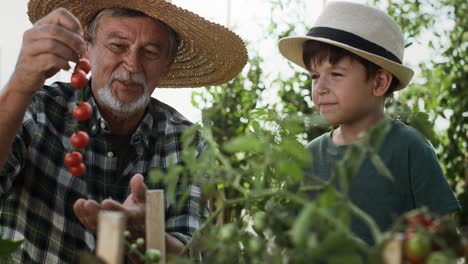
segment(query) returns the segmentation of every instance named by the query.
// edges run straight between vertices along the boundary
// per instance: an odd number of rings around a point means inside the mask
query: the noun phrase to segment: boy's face
[[[354,125],[373,117],[378,113],[382,112],[378,110],[382,107],[382,99],[373,95],[373,90],[375,86],[375,78],[367,79],[365,67],[359,62],[348,57],[344,57],[333,65],[326,58],[321,65],[315,65],[314,61],[311,61],[309,70],[312,80],[312,96],[313,102],[320,114],[332,125]]]

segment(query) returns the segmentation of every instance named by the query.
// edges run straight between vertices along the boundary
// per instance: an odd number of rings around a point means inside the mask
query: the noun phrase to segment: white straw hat
[[[404,43],[403,33],[399,25],[389,16],[376,8],[360,4],[348,2],[330,2],[325,8],[310,31],[304,36],[297,36],[287,37],[280,39],[278,45],[280,53],[290,61],[307,70],[303,60],[303,43],[308,40],[312,40],[330,44],[342,48],[378,65],[392,73],[399,81],[396,90],[402,89],[408,85],[414,74],[413,70],[403,65]]]
[[[82,26],[86,26],[95,15],[100,11],[107,8],[123,8],[136,10],[165,23],[177,33],[181,42],[178,48],[177,56],[168,73],[160,82],[159,87],[196,87],[222,84],[236,77],[245,65],[247,61],[247,53],[244,42],[234,33],[221,25],[211,22],[191,12],[174,5],[165,0],[30,0],[28,4],[28,14],[31,21],[33,23],[45,16],[55,9],[62,7],[73,13],[80,21]]]

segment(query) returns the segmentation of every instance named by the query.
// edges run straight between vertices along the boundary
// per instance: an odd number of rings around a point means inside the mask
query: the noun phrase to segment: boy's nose
[[[312,87],[313,91],[314,91],[319,94],[323,94],[328,92],[328,89],[326,83],[323,79],[318,79],[312,83]]]

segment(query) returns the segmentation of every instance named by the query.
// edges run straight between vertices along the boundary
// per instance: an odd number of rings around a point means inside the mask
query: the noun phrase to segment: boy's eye
[[[319,78],[319,75],[313,74],[311,76],[312,81],[313,80],[315,80]]]

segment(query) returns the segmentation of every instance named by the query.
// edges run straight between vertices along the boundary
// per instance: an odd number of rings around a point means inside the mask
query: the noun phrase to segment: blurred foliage
[[[8,260],[10,255],[16,251],[21,245],[23,241],[22,240],[18,241],[12,241],[8,240],[0,239],[0,262],[2,261],[6,261]]]
[[[249,63],[237,78],[225,85],[213,87],[193,95],[193,103],[202,109],[202,122],[185,133],[184,166],[174,166],[166,172],[155,170],[150,174],[153,181],[174,185],[180,177],[190,175],[190,180],[202,186],[203,198],[210,206],[211,210],[205,221],[188,246],[192,250],[204,252],[204,263],[324,263],[381,263],[379,251],[385,237],[372,220],[346,197],[346,193],[335,189],[336,181],[346,189],[347,183],[365,158],[369,157],[382,174],[392,177],[375,152],[375,147],[366,140],[350,148],[342,162],[337,165],[335,177],[326,183],[312,177],[313,186],[305,184],[303,172],[313,158],[303,147],[305,143],[331,129],[320,117],[312,106],[310,95],[310,79],[302,70],[288,75],[273,76],[263,71],[264,62],[252,51]],[[463,89],[467,75],[466,55],[467,45],[466,20],[467,2],[458,0],[438,1],[399,0],[373,4],[386,9],[404,29],[407,46],[422,45],[435,55],[417,65],[417,74],[410,87],[386,101],[387,114],[416,128],[430,140],[439,154],[443,168],[453,187],[463,179],[465,167],[464,159],[467,143],[467,89]],[[272,2],[270,26],[264,37],[276,39],[285,36],[305,33],[308,28],[302,15],[303,2],[288,0],[276,0]],[[349,226],[351,216],[361,218],[373,233],[376,246],[367,245],[351,233]],[[373,142],[384,137],[387,130],[383,124],[367,133]],[[207,146],[198,158],[193,155],[198,135],[207,141]],[[437,118],[446,118],[450,122],[448,130],[434,130]],[[274,94],[279,99],[274,102],[263,103],[265,96]],[[169,202],[174,202],[174,188],[167,188]],[[429,41],[421,41],[429,33],[433,33]],[[189,263],[187,259],[181,258],[179,263]],[[453,26],[437,27],[437,23]]]

